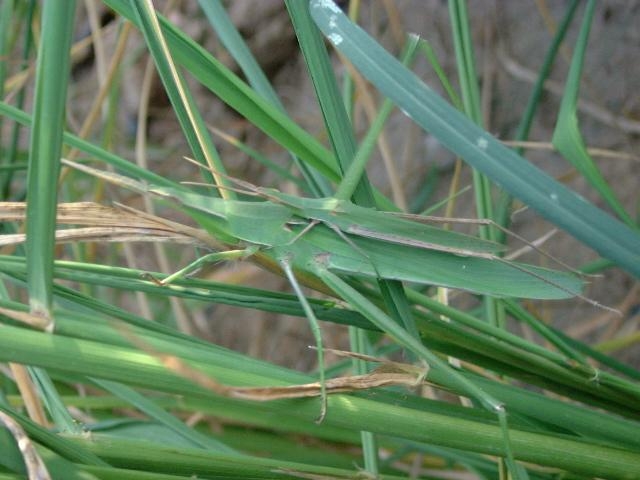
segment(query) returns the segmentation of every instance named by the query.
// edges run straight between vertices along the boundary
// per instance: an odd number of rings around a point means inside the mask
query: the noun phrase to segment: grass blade
[[[524,202],[543,216],[578,239],[635,276],[640,278],[640,235],[591,204],[574,192],[552,178],[503,145],[456,110],[397,61],[361,29],[348,20],[331,1],[313,1],[311,13],[320,28],[340,52],[344,55],[382,92],[390,98],[423,128],[434,136],[445,146],[487,176],[500,187]]]
[[[338,180],[338,167],[331,153],[314,138],[297,125],[287,116],[253,90],[201,47],[161,16],[158,16],[162,30],[175,61],[187,70],[190,74],[222,99],[231,107],[244,116],[251,119],[252,123],[262,130],[283,146],[331,180]],[[135,16],[130,4],[125,0],[105,0],[106,4],[121,15],[136,23]]]
[[[297,37],[309,71],[324,120],[325,126],[340,168],[341,178],[353,162],[356,150],[356,143],[353,129],[339,90],[322,36],[313,22],[309,14],[309,6],[308,2],[285,0]],[[361,434],[363,445],[364,462],[369,473],[375,476],[378,472],[378,452],[372,448],[373,444],[371,433],[364,431]],[[358,175],[359,179],[353,192],[353,203],[371,206],[375,204],[370,185],[366,176]],[[349,332],[351,344],[363,346],[363,331],[350,327]],[[357,351],[361,353],[369,353],[365,351]]]
[[[57,181],[60,169],[67,83],[69,75],[69,56],[75,16],[75,1],[71,0],[67,2],[47,2],[42,13],[43,30],[38,59],[33,127],[31,135],[28,179],[27,214],[27,225],[28,277],[31,310],[48,319],[52,296],[54,232],[56,227]]]
[[[75,1],[63,2],[48,2],[43,8],[41,19],[43,26],[38,58],[34,103],[34,119],[30,141],[26,224],[27,278],[30,310],[32,314],[44,320],[44,327],[48,332],[53,330],[55,321],[51,312],[53,295],[52,291],[58,186],[65,119],[65,109],[67,94],[67,86],[70,70],[70,49],[74,29],[75,11]],[[46,371],[42,369],[30,369],[30,375],[33,383],[39,386],[38,393],[58,426],[64,430],[77,431],[77,427],[64,406]],[[22,391],[31,388],[22,381],[18,383]]]
[[[170,414],[153,402],[131,388],[119,383],[106,380],[94,379],[92,381],[102,388],[121,398],[141,411],[150,417],[165,425],[176,433],[194,444],[210,451],[231,454],[238,453],[224,444],[189,427],[174,416]]]
[[[269,81],[230,18],[219,0],[200,0],[200,5],[208,19],[215,29],[220,39],[242,70],[252,88],[285,114],[285,109]],[[302,174],[312,193],[316,196],[329,196],[331,192],[330,186],[326,178],[322,176],[316,171],[310,168],[305,162],[301,162],[299,158],[292,153],[291,157]]]
[[[100,376],[160,390],[200,398],[208,403],[215,401],[216,397],[209,392],[166,370],[156,358],[131,349],[104,345],[97,343],[44,334],[6,325],[0,338],[0,359],[4,361],[9,357],[17,361],[24,360],[59,371],[74,371],[81,374]],[[327,417],[325,421],[328,426],[348,426],[354,429],[367,429],[379,433],[491,454],[500,454],[502,450],[502,438],[499,428],[494,424],[468,420],[442,413],[438,414],[387,403],[377,402],[355,396],[335,395],[330,397]],[[517,459],[568,469],[572,471],[609,478],[628,478],[628,474],[640,460],[640,454],[629,450],[611,448],[572,438],[544,435],[511,428],[510,433],[514,454]],[[224,382],[246,383],[256,385],[263,384],[270,380],[247,371],[235,361],[235,368],[220,368],[210,364],[193,363],[198,368]],[[265,404],[268,411],[307,420],[317,413],[316,401],[290,400],[279,400]],[[68,362],[65,352],[70,349],[79,353],[79,362]],[[119,358],[118,369],[112,368],[114,358]],[[89,441],[84,444],[89,448],[94,444]],[[263,408],[258,404],[249,404],[256,408]],[[466,435],[460,436],[456,432],[464,431]]]
[[[69,132],[64,132],[63,137],[64,143],[100,160],[126,173],[131,176],[159,185],[168,186],[179,189],[185,190],[185,188],[178,183],[148,170],[140,168],[135,164],[119,156],[81,138]],[[26,113],[4,102],[0,102],[0,112],[23,126],[29,127],[33,127],[33,118]]]
[[[175,65],[159,24],[153,5],[150,0],[143,1],[132,1],[131,5],[135,12],[140,26],[165,88],[187,141],[196,160],[203,165],[209,166],[204,171],[205,178],[211,181],[211,171],[215,180],[215,184],[229,186],[229,180],[223,175],[219,175],[214,172],[224,173],[225,169],[220,159],[201,115],[196,107],[195,103],[186,83]],[[232,190],[222,189],[219,194],[224,198],[232,198],[236,195]]]
[[[105,466],[108,464],[81,446],[79,447],[62,436],[53,433],[4,405],[0,404],[0,410],[10,416],[20,424],[31,439],[35,441],[70,461],[87,465]]]
[[[578,124],[577,109],[581,74],[585,57],[588,38],[596,4],[595,0],[590,0],[587,4],[581,29],[576,44],[555,130],[553,135],[552,142],[555,148],[578,169],[578,170],[600,194],[610,207],[624,222],[633,228],[634,222],[617,198],[613,190],[604,178],[588,152]]]
[[[549,75],[562,42],[566,36],[569,27],[580,4],[580,0],[574,0],[569,5],[564,16],[558,26],[557,30],[547,51],[534,86],[529,97],[516,132],[514,139],[524,141],[528,139],[532,123],[539,103],[542,97],[545,82]],[[496,222],[503,226],[508,227],[510,220],[512,197],[504,192],[497,207]],[[515,151],[522,156],[524,149],[520,148]],[[500,232],[498,236],[503,242],[504,233]]]
[[[3,165],[3,167],[11,168],[20,166],[19,157],[19,144],[21,125],[17,123],[12,127],[11,137],[11,141],[8,152],[4,158],[6,162],[12,162],[14,165]],[[31,29],[25,29],[22,45],[22,67],[26,68],[33,46],[34,41]],[[6,174],[2,176],[2,181],[0,188],[3,198],[9,198],[12,177],[13,173],[9,170]],[[29,2],[26,10],[24,20],[24,24],[31,24],[36,6],[35,0]],[[17,95],[15,103],[21,109],[25,103],[26,93],[26,88],[21,88]]]

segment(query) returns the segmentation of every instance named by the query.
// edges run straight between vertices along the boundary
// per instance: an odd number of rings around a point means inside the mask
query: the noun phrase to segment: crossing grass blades
[[[412,72],[412,63],[428,44],[409,34],[396,60],[331,1],[284,0],[320,105],[330,150],[287,114],[218,0],[200,1],[200,7],[247,79],[247,84],[154,7],[152,1],[105,0],[119,26],[109,74],[80,130],[64,120],[70,46],[76,30],[73,2],[44,2],[40,30],[23,27],[34,23],[18,2],[3,2],[0,30],[6,40],[42,31],[42,47],[38,49],[33,113],[17,99],[30,72],[0,43],[12,79],[0,83],[6,89],[0,112],[20,139],[21,129],[30,129],[27,203],[22,196],[25,181],[13,170],[16,153],[3,149],[5,191],[0,216],[6,223],[26,221],[26,246],[0,255],[0,271],[8,288],[0,292],[0,361],[11,365],[1,372],[11,390],[0,402],[5,428],[0,430],[0,476],[27,475],[23,463],[34,456],[24,448],[27,437],[56,478],[153,478],[170,471],[166,478],[209,477],[262,478],[398,478],[413,459],[434,456],[488,478],[551,480],[560,475],[607,478],[639,478],[639,372],[557,331],[516,299],[583,298],[584,279],[558,261],[560,272],[518,262],[504,250],[492,220],[482,220],[479,237],[451,232],[433,223],[454,221],[390,212],[397,206],[368,183],[366,165],[394,105],[488,182],[473,183],[476,206],[498,206],[491,182],[604,258],[589,272],[614,266],[640,276],[640,242],[632,216],[617,215],[626,225],[543,172],[484,130],[473,90],[478,86],[464,1],[450,0],[459,89],[465,101],[449,104]],[[142,166],[150,152],[137,148],[138,165],[111,152],[119,146],[115,116],[120,109],[119,70],[138,63],[140,52],[149,52],[188,145],[183,152],[196,159],[207,187],[182,185]],[[178,299],[307,317],[316,340],[319,373],[312,375],[259,360],[188,335],[192,324]],[[234,110],[292,157],[286,168],[263,155],[248,155],[299,186],[304,198],[230,178],[199,109],[187,77]],[[74,243],[103,241],[170,241],[197,248],[201,259],[172,274],[176,265],[162,265],[161,273],[117,266]],[[200,228],[177,224],[151,214],[85,202],[88,182],[73,182],[81,172],[58,178],[61,156],[78,161],[80,152],[101,170],[81,162],[68,165],[161,202],[190,216]],[[208,261],[248,259],[287,278],[296,295],[192,277],[193,270]],[[331,352],[348,359],[326,368],[319,319],[349,326],[350,352]],[[379,109],[373,100],[368,132],[360,139],[354,135],[354,110],[374,87],[381,93]],[[329,44],[353,65],[340,90],[327,49]],[[556,138],[575,142],[575,102],[568,102]],[[506,317],[525,324],[548,342],[545,346],[503,327]],[[590,24],[594,2],[573,2],[558,29],[558,45],[579,3],[589,3],[582,26]],[[155,322],[118,307],[133,293]],[[20,225],[8,225],[0,242],[3,246],[25,241]],[[225,427],[218,431],[185,422],[191,413]],[[142,34],[145,49],[126,49],[128,34]],[[510,209],[477,213],[502,224]],[[54,241],[73,242],[59,261]],[[466,291],[463,303],[447,298],[449,289]],[[576,99],[579,74],[566,81]],[[315,439],[312,446],[303,449],[298,435]],[[110,26],[95,32],[96,62],[100,61],[97,40]],[[420,394],[426,384],[437,388],[433,396]],[[237,419],[242,421],[242,444],[237,442]],[[575,149],[565,143],[560,149],[567,158]],[[523,125],[534,117],[530,109],[522,117]],[[456,406],[450,395],[468,398]],[[140,125],[139,140],[145,139],[148,131]],[[319,299],[303,286],[324,294]],[[631,317],[631,307],[619,305]]]
[[[327,413],[327,392],[324,368],[324,350],[318,321],[297,279],[298,275],[313,276],[432,369],[446,372],[447,381],[442,387],[461,391],[498,415],[505,440],[505,451],[509,452],[506,413],[501,402],[468,379],[426,347],[415,333],[415,329],[401,326],[340,276],[345,275],[374,279],[381,278],[460,289],[484,295],[538,299],[561,299],[581,295],[582,280],[571,273],[546,269],[505,260],[498,256],[501,246],[475,237],[433,227],[418,221],[419,217],[406,218],[357,206],[348,201],[333,198],[313,199],[284,194],[274,189],[263,189],[239,180],[233,180],[248,194],[259,196],[262,201],[248,201],[218,198],[172,188],[150,185],[113,173],[98,170],[79,163],[64,161],[66,165],[112,183],[152,197],[186,213],[213,236],[231,246],[229,251],[210,253],[159,283],[166,284],[200,267],[203,263],[251,257],[260,252],[272,258],[281,268],[296,294],[307,316],[315,339],[318,358],[321,410],[317,421],[321,422]]]

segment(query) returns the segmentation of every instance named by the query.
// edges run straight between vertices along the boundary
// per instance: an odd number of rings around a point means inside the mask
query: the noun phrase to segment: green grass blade
[[[557,121],[552,140],[553,145],[566,159],[570,161],[599,193],[609,206],[624,222],[633,227],[635,223],[617,198],[614,191],[603,176],[588,152],[578,124],[577,110],[580,82],[589,34],[596,4],[595,0],[590,0],[587,5],[582,25],[576,44]]]
[[[89,474],[94,475],[101,480],[192,480],[194,476],[189,474],[181,475],[177,475],[161,473],[156,471],[147,471],[136,469],[127,468],[83,467],[84,474]]]
[[[233,24],[231,19],[219,0],[200,0],[200,6],[205,13],[209,21],[215,29],[221,41],[238,64],[242,70],[252,88],[258,93],[284,113],[286,113],[280,99],[242,37]],[[300,170],[312,193],[316,196],[329,196],[331,192],[330,186],[325,177],[319,175],[317,171],[310,169],[306,163],[300,161],[296,156],[292,154],[292,159]]]
[[[225,168],[221,161],[201,115],[197,108],[187,85],[175,65],[159,24],[154,7],[150,0],[143,1],[132,1],[131,5],[134,10],[148,47],[156,65],[158,72],[174,110],[194,157],[199,163],[209,168],[203,170],[206,179],[212,183],[211,171],[225,173]],[[227,177],[214,174],[216,184],[231,186]],[[222,197],[235,197],[235,192],[227,189],[220,192]]]
[[[66,459],[70,461],[87,465],[104,466],[108,464],[81,446],[79,447],[60,435],[54,433],[37,424],[28,418],[9,408],[4,405],[0,404],[0,410],[11,417],[20,424],[30,438]]]
[[[453,34],[454,46],[462,99],[463,110],[469,118],[479,125],[482,125],[482,115],[480,103],[480,98],[475,61],[475,57],[470,37],[468,15],[466,2],[459,0],[451,0],[448,2]]]
[[[573,0],[567,8],[565,15],[559,23],[557,30],[546,53],[536,81],[529,97],[514,137],[515,140],[524,141],[528,139],[532,123],[544,90],[544,84],[550,73],[557,55],[580,3],[580,0]],[[504,227],[508,227],[510,220],[512,200],[511,196],[503,192],[496,209],[496,222]],[[502,232],[498,232],[498,237],[503,243],[505,234]],[[522,155],[525,150],[521,148],[515,149],[518,154]]]
[[[327,478],[344,479],[353,478],[354,473],[352,469],[346,470],[329,466],[306,464],[279,459],[263,458],[255,456],[245,456],[241,457],[207,452],[197,449],[164,445],[159,442],[144,442],[126,439],[115,439],[105,435],[95,435],[91,447],[94,452],[118,465],[145,465],[149,471],[163,472],[170,471],[175,474],[186,475],[199,478],[252,479],[279,479],[288,480],[297,476],[304,478]],[[401,480],[402,476],[384,475],[379,480]]]
[[[373,151],[375,143],[381,132],[393,108],[393,103],[386,98],[382,106],[354,155],[353,161],[346,171],[335,193],[334,197],[338,199],[348,200],[353,195]],[[403,64],[407,65],[411,64],[415,56],[416,50],[419,44],[419,37],[410,35],[401,56],[401,60]]]
[[[231,448],[211,437],[203,434],[191,428],[174,416],[170,414],[155,403],[128,386],[119,383],[106,380],[92,379],[93,382],[103,389],[124,400],[138,409],[145,414],[166,426],[182,437],[198,446],[211,451],[232,454],[237,453]]]
[[[175,181],[141,168],[134,163],[129,161],[94,144],[80,138],[72,133],[64,132],[63,139],[65,144],[78,149],[108,164],[129,175],[154,184],[185,190],[187,189]],[[26,113],[4,102],[0,102],[0,113],[10,118],[23,126],[29,127],[33,127],[33,118]]]
[[[248,86],[201,47],[161,16],[158,16],[162,30],[175,61],[183,67],[195,78],[243,116],[251,119],[252,123],[262,130],[288,150],[292,152],[331,180],[338,180],[338,167],[331,153],[316,140],[275,107]],[[105,0],[106,4],[121,15],[135,22],[134,14],[130,5],[126,0]]]
[[[227,285],[222,283],[195,279],[177,280],[173,285],[159,286],[152,282],[143,279],[142,274],[149,273],[160,280],[167,276],[157,272],[143,272],[133,269],[112,267],[108,268],[97,265],[72,262],[57,262],[55,272],[56,278],[131,291],[139,291],[158,296],[172,296],[209,303],[229,305],[303,317],[304,313],[295,295],[241,286]],[[322,320],[369,329],[373,328],[368,321],[343,309],[335,308],[335,303],[327,300],[309,299],[316,316]],[[117,316],[123,316],[113,307],[93,299],[87,298],[78,293],[60,286],[56,286],[56,292],[62,298],[95,308],[104,313]],[[1,272],[12,275],[23,276],[25,271],[24,260],[17,257],[0,256]],[[159,329],[163,325],[140,321],[136,324],[145,323],[148,327],[155,324]],[[130,313],[126,318],[133,318]]]
[[[461,100],[448,78],[431,44],[425,39],[420,39],[420,49],[433,69],[448,97],[455,107],[461,110],[464,108]]]
[[[463,111],[473,122],[482,127],[483,121],[475,61],[475,57],[470,36],[467,6],[465,0],[449,0],[449,11],[451,19],[458,72],[458,76],[462,95]],[[474,167],[472,174],[473,180],[476,215],[481,219],[494,219],[492,193],[491,185],[488,178]],[[504,324],[504,313],[499,303],[490,297],[484,297],[483,302],[486,318],[491,324],[498,325]],[[495,241],[496,237],[496,229],[489,227],[480,227],[479,232],[480,238]]]
[[[360,430],[360,442],[365,470],[372,473],[378,473],[379,469],[379,449],[380,445],[378,439],[375,434],[367,430]],[[371,343],[366,335],[358,328],[351,326],[348,328],[350,351],[357,352],[368,353],[372,351]],[[365,375],[370,371],[366,361],[355,358],[351,362],[351,368],[355,375]]]
[[[284,112],[284,108],[277,94],[244,40],[235,27],[232,20],[222,4],[219,0],[199,0],[200,7],[215,30],[220,40],[241,68],[251,87],[271,103]]]
[[[474,53],[469,30],[468,13],[465,0],[449,0],[449,6],[459,80],[462,96],[463,111],[473,122],[482,127],[483,123],[480,101],[480,97]],[[487,178],[474,168],[473,175],[474,195],[475,199],[477,216],[482,219],[493,219],[493,211],[491,186]],[[494,229],[486,227],[478,229],[482,239],[496,240]],[[496,308],[488,298],[485,302],[489,318],[492,323],[496,323]]]
[[[65,108],[70,67],[69,55],[74,28],[75,12],[75,1],[63,2],[50,2],[44,5],[41,18],[43,26],[38,58],[34,103],[34,119],[30,142],[26,223],[27,281],[31,313],[45,320],[46,330],[52,329],[55,321],[51,313],[53,295],[52,291],[58,185],[65,118]],[[35,384],[39,385],[39,394],[48,408],[55,423],[62,429],[73,431],[77,428],[60,399],[46,371],[41,369],[33,369],[29,372]]]
[[[379,328],[387,333],[396,341],[420,358],[426,361],[430,372],[436,371],[445,371],[450,377],[450,382],[466,394],[482,403],[489,411],[495,411],[501,407],[500,402],[492,397],[480,388],[459,374],[429,350],[425,346],[402,327],[392,320],[381,310],[336,275],[328,271],[325,265],[318,264],[315,271],[323,280],[328,285],[363,315],[368,318]],[[426,373],[428,379],[430,373]]]
[[[307,2],[284,0],[292,20],[299,44],[312,80],[329,138],[340,168],[341,178],[352,163],[356,150],[356,143],[352,125],[348,116],[342,98],[322,36],[309,15],[309,7]],[[369,183],[365,176],[360,175],[360,179],[353,194],[354,203],[366,206],[374,205],[373,194]]]
[[[5,98],[5,83],[9,69],[7,60],[9,57],[11,48],[12,24],[18,24],[14,18],[14,0],[6,0],[0,6],[0,99]],[[14,159],[9,155],[13,152],[5,145],[4,139],[0,143],[0,165],[6,165]],[[12,172],[10,171],[0,172],[0,192],[6,192],[6,186],[10,183]],[[3,129],[4,119],[0,117],[0,132]]]
[[[45,369],[40,368],[28,367],[29,374],[35,383],[45,406],[57,428],[64,432],[75,434],[79,434],[83,431],[76,421],[71,416],[61,399],[53,382]]]
[[[15,439],[11,434],[8,429],[2,428],[0,431],[0,448],[3,454],[0,458],[0,464],[3,468],[13,472],[19,473],[21,476],[16,478],[25,478],[27,472],[24,463],[23,457],[18,447]]]
[[[278,96],[242,37],[233,24],[231,19],[219,0],[200,0],[199,4],[224,45],[242,70],[248,81],[254,90],[279,109],[286,112]],[[313,170],[305,163],[301,161],[293,154],[292,159],[300,170],[310,189],[317,196],[327,196],[331,194],[330,186],[326,179]]]
[[[529,98],[516,133],[514,137],[515,140],[523,141],[528,139],[534,116],[544,91],[544,84],[548,77],[552,69],[555,59],[569,28],[577,10],[581,3],[580,0],[573,0],[567,8],[564,16],[559,24],[550,46],[545,55],[543,63],[540,68],[539,73]],[[515,150],[521,154],[523,149],[520,148]]]
[[[69,75],[69,55],[75,16],[75,1],[71,0],[67,2],[49,2],[44,6],[42,14],[43,29],[39,52],[34,103],[34,120],[30,143],[30,153],[28,179],[27,220],[28,281],[31,308],[33,312],[48,318],[52,295],[54,234],[56,222],[57,182],[60,166],[66,95]]]
[[[21,129],[20,123],[14,123],[11,134],[11,142],[5,160],[8,162],[13,162],[13,165],[7,165],[7,167],[16,166],[20,166],[19,157],[19,144]],[[27,29],[23,32],[22,53],[22,61],[21,66],[26,68],[32,51],[34,40],[31,29]],[[0,191],[2,194],[3,198],[9,198],[11,186],[12,173],[8,172],[7,175],[3,175],[0,185]],[[36,8],[36,1],[32,0],[28,4],[26,9],[24,23],[31,26]],[[15,103],[19,108],[23,108],[27,93],[26,88],[21,88],[16,97]]]
[[[640,278],[640,237],[637,233],[613,218],[543,172],[503,145],[452,107],[397,61],[363,31],[348,20],[332,2],[313,1],[311,13],[321,30],[348,59],[378,88],[390,98],[421,126],[436,137],[441,143],[491,179],[499,186],[515,197],[520,199],[543,216],[604,256],[616,262],[622,268]]]
[[[10,356],[14,361],[28,360],[55,370],[69,371],[108,378],[164,391],[185,394],[212,402],[217,398],[200,387],[167,371],[154,357],[128,349],[30,331],[5,325],[0,340],[0,358],[4,361]],[[497,425],[453,417],[449,414],[438,414],[364,399],[356,396],[330,395],[326,422],[328,426],[348,426],[355,429],[368,429],[375,432],[496,455],[502,453],[502,437]],[[640,460],[640,453],[622,449],[615,449],[571,438],[527,432],[511,428],[510,435],[516,458],[607,478],[623,478]],[[269,379],[246,371],[236,363],[236,367],[227,369],[208,364],[193,363],[196,367],[222,381],[237,384],[264,385]],[[264,405],[272,413],[279,410],[282,415],[310,420],[317,411],[317,402],[305,400],[281,400]],[[68,362],[65,352],[78,351],[77,362]],[[119,368],[113,368],[115,358]],[[249,404],[257,408],[263,408],[258,404]],[[465,431],[463,437],[455,432]],[[95,444],[86,442],[88,448]]]

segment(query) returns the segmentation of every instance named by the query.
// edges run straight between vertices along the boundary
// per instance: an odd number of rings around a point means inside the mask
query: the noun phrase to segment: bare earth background
[[[599,1],[590,39],[581,96],[584,103],[579,122],[588,145],[631,155],[628,159],[598,158],[600,168],[632,215],[638,215],[638,175],[640,171],[640,64],[637,60],[640,44],[640,1]],[[512,138],[554,29],[565,10],[565,1],[469,1],[470,15],[489,131],[504,141]],[[283,4],[280,0],[233,0],[229,12],[279,92],[291,116],[304,127],[326,141],[321,116]],[[196,333],[219,344],[298,369],[314,368],[315,354],[306,348],[313,343],[306,321],[217,305],[188,304],[184,308],[190,313]],[[455,79],[455,63],[446,2],[433,0],[363,0],[360,23],[390,51],[399,53],[405,32],[415,32],[430,42],[450,79]],[[552,323],[567,329],[568,333],[595,343],[638,330],[640,295],[637,282],[622,272],[612,271],[592,281],[587,295],[610,306],[633,306],[636,312],[624,321],[576,300],[531,306]],[[446,197],[455,159],[399,112],[394,112],[385,132],[402,188],[401,195],[410,202],[433,175],[439,175],[434,191],[423,208]],[[147,159],[153,171],[184,180],[196,178],[195,169],[181,159],[189,152],[157,78],[151,97]],[[288,164],[286,153],[209,93],[194,85],[197,102],[210,125],[232,135],[282,165]],[[135,33],[130,40],[130,59],[122,87],[127,104],[121,111],[122,140],[117,148],[122,155],[132,159],[142,80],[146,59],[135,56],[141,38]],[[540,142],[550,141],[580,17],[579,13],[549,82],[529,139]],[[230,67],[236,69],[194,1],[175,3],[167,15]],[[70,97],[70,119],[83,119],[95,93],[95,66],[89,51],[83,64],[74,67],[74,81]],[[549,150],[528,150],[527,158],[599,205],[598,199],[566,161]],[[217,146],[232,175],[271,187],[275,181],[260,165],[217,137]],[[210,277],[236,277],[238,282],[274,289],[287,288],[286,282],[247,263],[208,270]],[[557,234],[544,247],[571,265],[580,266],[597,256],[564,234]],[[533,241],[553,228],[532,212],[525,211],[514,217],[513,230]],[[347,349],[346,333],[340,326],[323,325],[326,346]],[[369,167],[372,181],[390,196],[388,177],[378,154]],[[159,270],[149,246],[136,246],[138,268]],[[422,57],[413,68],[433,89],[441,90],[431,68]],[[469,192],[458,198],[455,216],[473,216],[472,196]],[[362,134],[369,124],[360,97],[354,110],[357,133]],[[617,354],[621,359],[640,364],[640,347],[632,346]],[[178,251],[171,268],[181,267],[194,257],[193,251]],[[465,171],[459,189],[469,184],[469,171]],[[543,265],[545,260],[532,255],[525,259]],[[140,207],[140,199],[119,197]],[[338,59],[334,58],[337,72],[345,72]],[[127,194],[110,190],[109,199]],[[135,309],[135,297],[122,299]]]

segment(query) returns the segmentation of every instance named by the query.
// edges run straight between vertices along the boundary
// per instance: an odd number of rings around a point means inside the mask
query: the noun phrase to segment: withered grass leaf
[[[65,225],[83,225],[87,227],[58,229],[56,233],[56,242],[63,243],[80,241],[89,242],[168,242],[207,247],[219,248],[217,242],[204,231],[124,206],[110,207],[91,202],[74,202],[72,203],[59,203],[57,213],[57,223]],[[0,202],[0,221],[24,221],[26,216],[26,202]],[[24,242],[26,238],[25,234],[0,235],[0,246],[14,245]]]
[[[38,454],[33,444],[20,424],[10,416],[0,410],[0,422],[10,433],[14,438],[23,458],[24,463],[27,469],[28,478],[35,480],[50,480],[51,477],[44,463]]]
[[[38,329],[48,331],[52,328],[52,323],[51,319],[44,316],[32,313],[0,307],[0,314],[4,315],[12,319]]]

